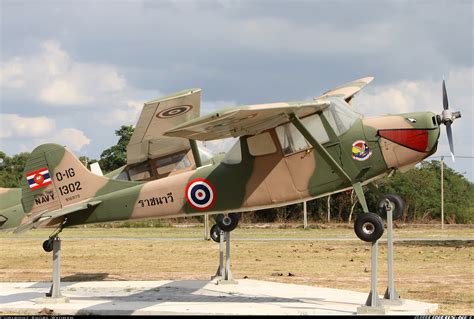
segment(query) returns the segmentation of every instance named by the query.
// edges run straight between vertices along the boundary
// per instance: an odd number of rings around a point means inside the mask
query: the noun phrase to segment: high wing
[[[297,116],[302,117],[323,110],[329,106],[330,101],[321,99],[311,101],[299,102],[277,103],[242,106],[203,116],[175,127],[165,132],[166,136],[178,137],[196,140],[210,140],[247,135],[254,135],[271,128],[275,127],[288,121],[288,115],[294,112]]]
[[[127,147],[127,164],[133,164],[142,162],[148,159],[155,158],[190,149],[189,141],[181,138],[164,136],[163,133],[177,125],[198,117],[200,113],[201,90],[197,88],[182,91],[156,100],[150,101],[145,103],[136,126],[133,134]]]
[[[340,86],[330,90],[324,93],[320,96],[313,98],[317,100],[324,98],[333,97],[339,97],[344,99],[348,104],[352,100],[353,96],[357,93],[374,79],[373,77],[365,77]]]

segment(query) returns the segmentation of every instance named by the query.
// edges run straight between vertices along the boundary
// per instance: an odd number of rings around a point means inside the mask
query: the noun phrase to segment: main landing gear
[[[384,229],[384,224],[383,219],[387,219],[387,210],[391,211],[393,220],[401,219],[405,204],[402,198],[395,194],[384,194],[379,200],[377,204],[377,210],[378,214],[367,212],[358,216],[355,221],[354,226],[354,230],[358,238],[367,242],[373,242],[379,239],[383,235]]]
[[[217,279],[217,284],[237,284],[237,282],[233,280],[232,274],[230,270],[230,232],[236,228],[238,224],[239,220],[239,215],[236,213],[230,213],[226,215],[222,214],[217,215],[215,219],[216,224],[212,226],[210,232],[210,236],[212,240],[219,243],[219,266],[216,272],[216,275],[210,279]],[[224,263],[224,242],[226,242],[225,249],[226,257],[225,266]]]
[[[236,213],[230,213],[226,215],[224,214],[220,214],[215,217],[216,224],[212,226],[210,232],[210,236],[212,240],[219,243],[220,241],[221,231],[226,232],[230,232],[236,228],[238,224],[239,220],[239,215]]]

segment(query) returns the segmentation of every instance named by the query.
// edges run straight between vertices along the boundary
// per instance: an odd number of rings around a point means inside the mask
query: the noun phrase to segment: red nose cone
[[[428,147],[428,134],[427,130],[409,129],[396,129],[392,130],[379,130],[379,136],[387,139],[393,142],[414,150],[421,152],[426,152]]]

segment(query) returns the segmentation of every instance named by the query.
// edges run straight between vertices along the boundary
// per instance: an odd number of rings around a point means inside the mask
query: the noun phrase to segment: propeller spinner
[[[461,117],[461,112],[451,112],[449,109],[449,105],[446,87],[444,79],[443,81],[442,87],[443,95],[443,109],[442,114],[437,116],[438,124],[442,123],[446,125],[446,128],[448,140],[452,158],[454,163],[454,152],[452,132],[451,125],[454,120]]]

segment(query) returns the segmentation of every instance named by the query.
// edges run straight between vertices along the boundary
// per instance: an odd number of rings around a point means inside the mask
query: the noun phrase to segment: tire
[[[223,214],[219,214],[216,218],[216,222],[219,228],[225,232],[229,232],[233,230],[237,227],[239,220],[239,215],[236,213],[229,213],[227,216]]]
[[[210,238],[214,241],[218,243],[220,242],[221,230],[217,224],[215,224],[211,227],[210,232]]]
[[[397,220],[401,218],[405,207],[405,203],[403,199],[399,196],[395,194],[385,194],[377,203],[377,211],[382,218],[386,220],[387,218],[387,214],[385,204],[387,199],[392,209],[392,218],[393,220]]]
[[[53,249],[53,241],[50,239],[48,239],[43,242],[42,246],[45,252],[51,252]]]
[[[383,235],[384,229],[384,223],[382,219],[378,214],[370,213],[364,213],[358,216],[354,224],[354,230],[358,238],[364,241],[369,242],[374,242],[378,240]]]

